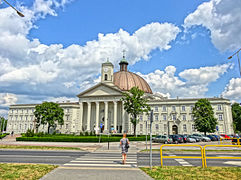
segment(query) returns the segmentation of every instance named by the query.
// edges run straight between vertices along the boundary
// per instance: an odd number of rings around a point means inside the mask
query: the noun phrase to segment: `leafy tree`
[[[50,102],[44,102],[41,104],[36,106],[34,114],[36,119],[35,121],[36,125],[36,131],[38,131],[38,128],[41,124],[46,125],[47,123],[48,127],[48,134],[49,132],[51,127],[55,127],[57,122],[59,125],[63,125],[64,124],[63,115],[64,117],[64,112],[62,108],[56,103]]]
[[[207,132],[210,133],[216,132],[215,131],[217,123],[217,119],[214,116],[214,112],[212,107],[210,103],[207,99],[199,99],[195,104],[194,108],[193,108],[192,112],[194,116],[194,123],[197,130],[204,133],[206,135]]]
[[[237,133],[237,131],[241,131],[241,107],[238,103],[234,103],[233,105],[232,103],[232,111],[233,121],[234,129]]]
[[[138,115],[144,113],[142,112],[146,112],[150,111],[150,107],[147,103],[147,99],[145,99],[143,98],[144,92],[137,87],[132,87],[127,93],[123,93],[123,96],[125,96],[121,99],[124,103],[124,108],[129,115],[130,113],[131,119],[131,123],[133,124],[134,128],[134,135],[136,135],[136,125],[137,125],[139,121],[137,117]]]
[[[6,131],[7,122],[7,118],[6,120],[5,118],[0,116],[0,132],[5,131]]]

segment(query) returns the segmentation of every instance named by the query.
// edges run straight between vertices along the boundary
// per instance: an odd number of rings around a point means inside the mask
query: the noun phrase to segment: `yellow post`
[[[162,150],[163,144],[160,148],[160,157],[161,163],[161,167],[163,167],[163,163],[162,154]]]

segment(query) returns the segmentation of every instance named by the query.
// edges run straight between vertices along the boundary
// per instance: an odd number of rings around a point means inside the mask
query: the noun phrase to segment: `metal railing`
[[[202,167],[204,167],[204,160],[203,153],[203,149],[201,145],[179,145],[169,144],[165,144],[161,146],[160,149],[160,153],[161,167],[163,167],[163,158],[174,159],[180,158],[183,159],[201,159],[202,163]],[[163,152],[162,148],[165,146],[169,146],[180,147],[198,147],[200,148],[201,156],[163,156]]]

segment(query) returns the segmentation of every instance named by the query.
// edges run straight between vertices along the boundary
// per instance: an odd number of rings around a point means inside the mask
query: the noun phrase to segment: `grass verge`
[[[16,145],[0,145],[0,149],[33,149],[48,150],[82,150],[82,149],[75,147],[60,147],[44,146],[32,146]]]
[[[18,164],[12,163],[14,164],[4,163],[0,163],[0,179],[3,180],[35,180],[40,179],[40,178],[54,169],[59,166],[54,165],[36,164]]]
[[[203,169],[205,168],[199,167],[186,167],[170,166],[161,168],[160,166],[154,166],[151,171],[149,168],[141,168],[143,171],[156,180],[193,180],[191,179],[200,180],[225,180],[229,179],[236,180],[240,180],[241,174],[241,168],[237,167],[210,167]]]

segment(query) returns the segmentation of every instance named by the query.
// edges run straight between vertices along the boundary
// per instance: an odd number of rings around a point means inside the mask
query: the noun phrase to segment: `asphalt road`
[[[163,162],[164,166],[202,166],[202,162],[201,159],[184,159],[180,158],[172,159],[165,159],[164,157]],[[223,167],[221,166],[232,167],[241,167],[241,162],[240,158],[239,160],[231,159],[207,159],[207,166],[216,166]],[[138,153],[137,156],[137,163],[139,167],[145,166],[149,166],[150,164],[150,157],[149,153]],[[241,157],[241,153],[232,153],[223,154],[225,153],[219,154],[210,154],[206,156],[209,157]],[[152,157],[152,165],[155,166],[160,166],[160,154],[158,153],[153,153]],[[200,157],[200,155],[198,154],[191,154],[193,153],[183,154],[174,153],[170,154],[162,154],[165,156],[195,156]]]
[[[45,151],[27,150],[0,150],[0,163],[31,163],[50,164],[61,165],[66,163],[70,161],[80,157],[86,154],[87,152],[59,151]]]

